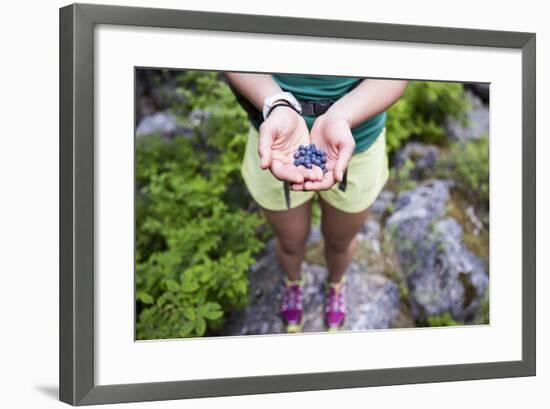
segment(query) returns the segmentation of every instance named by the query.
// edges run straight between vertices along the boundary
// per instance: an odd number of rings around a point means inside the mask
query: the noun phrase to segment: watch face
[[[302,109],[301,111],[301,106],[294,96],[289,92],[285,91],[285,92],[278,93],[270,97],[266,98],[264,104],[262,112],[263,114],[263,118],[265,119],[269,110],[273,105],[276,101],[283,100],[287,102],[293,106],[301,115]]]

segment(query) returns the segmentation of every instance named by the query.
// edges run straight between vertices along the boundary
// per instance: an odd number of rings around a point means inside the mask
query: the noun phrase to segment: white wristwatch
[[[301,115],[302,109],[300,104],[297,100],[290,92],[280,92],[264,99],[263,108],[263,119],[265,120],[269,111],[276,101],[280,100],[284,100],[291,104]]]

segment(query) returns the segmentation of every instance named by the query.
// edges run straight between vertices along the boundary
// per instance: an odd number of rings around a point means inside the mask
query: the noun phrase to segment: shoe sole
[[[345,320],[341,322],[340,325],[336,326],[332,326],[328,325],[325,321],[325,326],[327,330],[327,332],[337,332],[341,330],[345,323]]]
[[[294,333],[301,332],[303,327],[304,322],[304,318],[302,315],[301,321],[297,324],[290,324],[286,325],[286,329],[287,333]]]

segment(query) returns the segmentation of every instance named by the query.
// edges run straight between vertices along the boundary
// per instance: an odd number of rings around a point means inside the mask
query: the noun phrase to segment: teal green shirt
[[[273,78],[284,91],[289,91],[299,100],[314,100],[337,99],[346,94],[361,82],[362,78],[330,76],[305,75],[291,74],[272,74]],[[384,111],[351,129],[356,143],[355,152],[361,152],[367,150],[372,144],[385,126],[387,114],[385,111]],[[316,117],[303,115],[303,116],[310,130]]]

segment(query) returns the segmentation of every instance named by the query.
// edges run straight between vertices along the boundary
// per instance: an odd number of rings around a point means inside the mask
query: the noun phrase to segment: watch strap
[[[267,111],[266,116],[265,114],[265,119],[267,119],[272,111],[276,108],[281,106],[290,108],[296,112],[300,115],[300,111],[297,109],[291,104],[283,100],[281,100],[281,101],[274,105],[270,107]]]
[[[297,112],[301,115],[301,106],[297,99],[295,98],[293,94],[287,91],[285,91],[273,95],[269,97],[265,98],[262,111],[262,115],[264,119],[268,117],[267,116],[268,110],[272,108],[276,104],[280,103],[285,102],[294,107]]]

